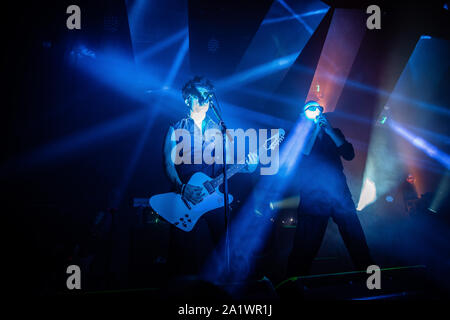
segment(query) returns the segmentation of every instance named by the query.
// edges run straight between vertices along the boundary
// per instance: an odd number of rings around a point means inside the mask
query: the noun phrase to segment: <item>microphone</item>
[[[324,117],[323,116],[323,112],[322,114],[323,108],[320,108],[322,109],[318,109],[321,111],[319,115],[313,120],[317,123],[318,123],[321,128],[323,128],[324,124],[320,121],[320,118]]]

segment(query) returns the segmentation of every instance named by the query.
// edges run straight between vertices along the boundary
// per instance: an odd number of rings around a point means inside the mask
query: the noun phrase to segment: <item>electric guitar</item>
[[[223,173],[213,179],[201,172],[196,172],[189,180],[188,184],[201,187],[204,189],[206,195],[201,202],[195,205],[191,203],[179,194],[174,192],[161,194],[152,196],[149,201],[151,208],[160,216],[170,223],[182,230],[187,232],[191,231],[201,216],[210,211],[224,206],[224,195],[219,191],[219,187],[223,182]],[[285,132],[281,127],[276,134],[272,135],[271,138],[267,139],[262,147],[266,150],[274,150],[284,138]],[[239,172],[247,166],[247,164],[237,164],[229,166],[227,170],[227,179]],[[229,204],[233,201],[233,196],[230,194],[228,198]]]

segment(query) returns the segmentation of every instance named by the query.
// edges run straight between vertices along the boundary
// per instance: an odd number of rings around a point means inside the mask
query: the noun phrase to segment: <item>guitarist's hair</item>
[[[185,84],[182,89],[182,93],[183,99],[190,108],[191,106],[191,102],[190,98],[195,97],[199,98],[200,93],[197,88],[204,88],[208,90],[209,91],[214,91],[214,87],[213,85],[209,80],[202,76],[195,76],[194,78],[190,80],[186,83]]]

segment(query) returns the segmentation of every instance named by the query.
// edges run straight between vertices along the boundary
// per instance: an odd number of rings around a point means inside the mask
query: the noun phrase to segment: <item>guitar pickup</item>
[[[215,188],[213,187],[209,181],[208,181],[203,184],[203,185],[209,194],[211,194],[215,192]]]

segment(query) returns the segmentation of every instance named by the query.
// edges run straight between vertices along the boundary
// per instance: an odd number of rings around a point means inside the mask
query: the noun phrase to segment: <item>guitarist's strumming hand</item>
[[[247,166],[246,167],[246,172],[252,173],[257,167],[259,162],[259,158],[257,154],[253,152],[248,154],[246,161]]]
[[[182,196],[187,200],[195,205],[201,202],[206,194],[204,191],[202,187],[196,186],[190,184],[186,184],[183,191]]]

